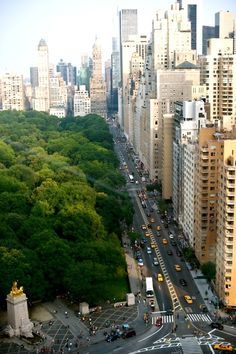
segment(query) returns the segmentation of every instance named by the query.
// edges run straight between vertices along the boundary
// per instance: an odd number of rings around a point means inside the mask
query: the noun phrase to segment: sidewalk
[[[141,273],[137,270],[137,265],[133,256],[133,252],[130,246],[131,243],[129,238],[128,237],[125,233],[122,237],[122,241],[125,252],[125,256],[127,265],[127,271],[129,280],[130,288],[130,292],[134,294],[135,295],[139,293],[141,288],[142,288],[142,280]]]
[[[219,300],[216,294],[213,292],[211,287],[207,281],[204,277],[203,273],[198,269],[196,270],[191,270],[191,267],[189,263],[186,263],[189,269],[193,279],[200,293],[209,312],[217,317],[225,318],[226,320],[229,316],[226,313],[219,309]]]

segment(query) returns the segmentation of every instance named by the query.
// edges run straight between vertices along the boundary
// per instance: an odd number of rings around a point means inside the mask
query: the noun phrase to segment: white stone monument
[[[135,295],[132,293],[127,293],[126,296],[127,306],[130,306],[135,305]]]
[[[10,294],[7,295],[7,308],[8,322],[9,334],[10,336],[14,333],[15,336],[24,336],[28,338],[33,337],[32,331],[33,325],[29,318],[27,302],[27,297],[23,291],[23,287],[17,288],[17,282],[14,280]]]

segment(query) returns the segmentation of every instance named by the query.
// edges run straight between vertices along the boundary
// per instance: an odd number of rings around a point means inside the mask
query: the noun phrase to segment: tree
[[[208,281],[210,282],[210,281],[215,279],[216,271],[216,267],[214,263],[209,261],[210,262],[207,262],[201,265],[201,268],[200,268],[202,272]]]

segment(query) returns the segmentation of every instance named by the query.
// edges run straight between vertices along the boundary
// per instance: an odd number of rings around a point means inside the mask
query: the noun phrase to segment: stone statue
[[[10,294],[10,295],[14,297],[17,296],[22,295],[23,293],[23,287],[22,285],[19,289],[17,286],[17,281],[14,281],[12,287]]]

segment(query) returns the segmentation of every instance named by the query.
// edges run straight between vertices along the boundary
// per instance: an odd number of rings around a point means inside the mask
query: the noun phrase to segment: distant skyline
[[[29,67],[37,65],[37,47],[41,38],[44,38],[48,45],[50,63],[57,64],[61,58],[66,62],[70,62],[75,66],[79,67],[81,55],[86,54],[91,55],[92,48],[96,35],[101,43],[103,55],[103,60],[109,59],[111,52],[112,37],[118,33],[118,23],[116,16],[118,10],[131,8],[138,9],[138,21],[139,33],[150,35],[152,20],[156,10],[161,9],[167,10],[174,1],[169,0],[165,1],[155,0],[98,0],[90,0],[86,1],[74,0],[60,1],[62,0],[0,0],[0,21],[1,25],[0,36],[1,49],[0,62],[0,75],[9,72],[14,72],[29,77]],[[236,0],[226,0],[223,2],[219,0],[196,0],[197,3],[201,3],[202,25],[214,25],[214,17],[215,13],[222,10],[236,13]]]

